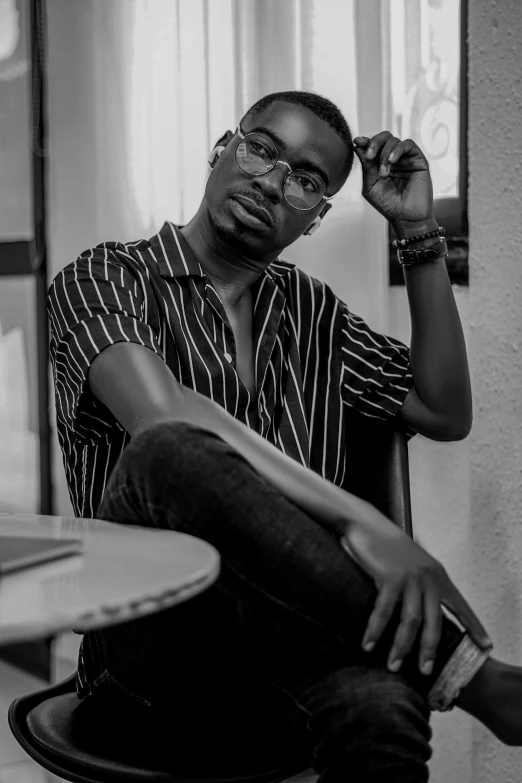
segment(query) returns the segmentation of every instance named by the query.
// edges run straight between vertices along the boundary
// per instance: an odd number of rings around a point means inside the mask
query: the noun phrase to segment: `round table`
[[[2,535],[78,539],[82,541],[82,553],[25,569],[0,577],[0,644],[22,641],[49,636],[68,629],[83,631],[137,618],[178,604],[203,591],[215,581],[219,572],[219,555],[213,547],[200,539],[178,532],[130,526],[93,519],[14,514],[0,514],[0,548]]]

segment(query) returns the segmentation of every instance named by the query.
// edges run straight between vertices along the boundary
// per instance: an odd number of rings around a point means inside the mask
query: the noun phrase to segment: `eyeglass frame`
[[[293,171],[302,171],[306,172],[306,169],[297,169],[293,170],[287,162],[278,158],[279,151],[275,143],[263,134],[254,131],[249,133],[244,134],[239,123],[236,132],[240,139],[240,143],[246,138],[251,135],[257,135],[267,139],[274,148],[276,150],[277,158],[272,167],[261,174],[251,174],[243,169],[237,160],[237,152],[238,144],[235,151],[235,158],[237,164],[242,171],[252,177],[263,176],[276,168],[279,163],[283,164],[289,169],[283,181],[282,190],[285,201],[290,207],[298,211],[310,211],[320,205],[322,201],[327,202],[334,198],[335,194],[329,197],[323,195],[318,203],[312,207],[305,208],[301,209],[291,204],[286,198],[284,190],[284,186],[288,178]],[[326,184],[323,183],[325,187],[326,190]]]

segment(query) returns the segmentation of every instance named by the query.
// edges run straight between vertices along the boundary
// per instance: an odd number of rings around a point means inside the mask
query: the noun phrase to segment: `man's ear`
[[[229,130],[218,139],[209,155],[208,161],[210,166],[213,167],[221,154],[232,138],[233,138],[234,134],[231,130]]]
[[[323,218],[332,207],[332,205],[327,202],[323,209],[316,217],[313,221],[304,232],[303,232],[305,236],[310,236],[314,234],[320,227],[322,223]]]
[[[324,207],[319,216],[322,218],[320,219],[324,219],[325,215],[329,212],[333,205],[328,202],[327,202]]]
[[[216,149],[217,147],[221,147],[225,148],[230,141],[234,136],[234,132],[229,130],[221,136],[219,138],[214,145],[213,149]]]
[[[214,146],[227,146],[227,145],[233,137],[234,136],[234,132],[230,130],[227,130],[217,141]]]

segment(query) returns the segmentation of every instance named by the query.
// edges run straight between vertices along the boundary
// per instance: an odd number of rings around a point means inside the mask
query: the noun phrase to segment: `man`
[[[342,426],[345,407],[352,406],[369,417],[400,417],[410,430],[440,441],[466,438],[472,422],[471,392],[463,333],[444,262],[445,243],[435,220],[428,162],[416,144],[385,133],[353,140],[344,117],[330,101],[310,93],[288,92],[269,95],[250,108],[237,129],[220,138],[210,156],[211,172],[198,213],[181,229],[168,222],[154,238],[131,243],[106,242],[88,251],[58,275],[50,289],[51,354],[55,377],[58,429],[72,501],[77,515],[180,530],[205,538],[221,552],[222,572],[215,588],[174,611],[84,636],[79,662],[78,695],[87,703],[120,705],[121,715],[134,704],[177,736],[196,735],[198,744],[235,751],[219,728],[261,695],[263,688],[250,692],[250,682],[274,683],[308,718],[306,740],[321,781],[358,780],[427,781],[431,709],[447,710],[456,704],[474,715],[507,744],[521,743],[521,671],[489,658],[492,646],[481,624],[440,565],[370,505],[341,489],[349,437]],[[319,228],[352,167],[355,152],[363,168],[363,195],[391,224],[402,248],[406,281],[412,320],[411,351],[397,340],[372,332],[329,288],[278,258],[287,245]],[[441,613],[441,600],[458,616],[466,633]]]

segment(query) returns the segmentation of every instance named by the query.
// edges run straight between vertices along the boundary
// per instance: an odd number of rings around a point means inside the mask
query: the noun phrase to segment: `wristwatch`
[[[448,254],[447,242],[442,236],[440,240],[436,245],[425,247],[409,249],[397,249],[397,256],[399,263],[403,266],[407,266],[427,261],[434,260],[440,257],[446,257]]]

